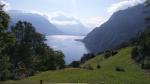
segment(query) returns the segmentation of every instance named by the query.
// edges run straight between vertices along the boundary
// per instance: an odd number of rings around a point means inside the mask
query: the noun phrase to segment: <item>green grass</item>
[[[3,83],[6,84],[39,84],[39,80],[43,80],[44,82],[44,84],[59,83],[83,83],[100,84],[101,82],[105,82],[105,84],[150,84],[150,74],[146,73],[146,71],[142,70],[139,65],[135,64],[131,59],[130,52],[131,54],[131,47],[128,48],[122,49],[121,49],[118,54],[106,60],[107,59],[103,59],[103,55],[99,56],[96,57],[86,62],[85,64],[81,65],[82,67],[88,65],[86,64],[90,64],[94,69],[95,70],[76,69],[72,68],[63,69],[65,70],[51,71],[43,72],[34,76],[27,78],[23,80],[17,81],[7,81]],[[117,66],[120,66],[124,68],[125,70],[125,72],[119,72],[115,71],[115,67]],[[101,64],[101,68],[100,69],[96,69],[97,64]]]

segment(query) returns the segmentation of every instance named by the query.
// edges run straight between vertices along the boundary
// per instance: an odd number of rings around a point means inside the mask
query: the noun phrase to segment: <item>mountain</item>
[[[21,20],[22,21],[27,21],[33,24],[33,25],[36,29],[38,32],[48,35],[57,34],[62,34],[62,32],[51,23],[49,21],[47,18],[41,15],[32,13],[25,13],[20,11],[12,10],[7,13],[10,15],[11,21],[10,20],[10,25],[14,25],[17,21]]]
[[[79,22],[78,24],[72,24],[68,25],[70,24],[66,25],[54,25],[59,28],[58,29],[65,33],[65,34],[72,35],[87,35],[88,32],[84,26]]]
[[[96,28],[85,37],[83,41],[84,42],[86,46],[89,50],[90,51],[94,53],[105,51],[105,50],[114,48],[122,43],[127,41],[132,38],[137,36],[138,33],[143,31],[144,30],[146,25],[145,24],[145,15],[144,13],[145,9],[143,4],[139,4],[139,5],[132,7],[129,8],[124,10],[121,10],[113,14],[107,22],[103,24],[99,27]]]
[[[78,18],[68,16],[63,14],[60,14],[55,17],[51,18],[51,22],[60,30],[65,34],[72,35],[86,35],[91,31],[83,25],[80,21],[81,20],[76,19]]]

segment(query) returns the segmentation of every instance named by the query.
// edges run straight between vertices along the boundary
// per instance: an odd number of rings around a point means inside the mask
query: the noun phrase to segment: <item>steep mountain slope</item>
[[[138,65],[134,64],[132,60],[131,59],[131,52],[132,48],[130,47],[128,48],[127,48],[119,50],[119,53],[112,57],[108,59],[102,59],[103,55],[96,56],[96,57],[88,61],[83,65],[81,66],[85,66],[88,64],[90,65],[95,69],[93,70],[79,69],[69,68],[62,70],[54,71],[50,71],[44,72],[20,81],[7,81],[4,83],[0,83],[3,84],[38,84],[40,80],[44,80],[43,81],[44,84],[59,83],[84,83],[97,84],[101,84],[101,82],[105,82],[107,84],[149,84],[150,82],[150,75],[143,70]],[[120,66],[124,68],[125,70],[125,72],[118,72],[114,69],[118,66]],[[101,68],[100,69],[96,69],[97,64],[101,64]]]
[[[49,19],[46,19],[46,17],[36,14],[30,13],[24,13],[20,11],[19,11],[12,10],[8,12],[11,18],[10,25],[14,25],[16,22],[20,20],[25,21],[31,22],[35,28],[36,28],[38,32],[48,35],[55,34],[61,34],[63,33],[52,24],[47,20]]]
[[[105,50],[113,48],[117,46],[123,42],[125,42],[134,37],[138,35],[137,34],[145,29],[145,21],[144,10],[144,6],[145,5],[141,4],[134,7],[128,8],[129,9],[119,11],[113,14],[109,20],[105,23],[99,27],[94,29],[94,30],[85,37],[83,41],[84,41],[85,44],[90,51],[95,53],[104,51]]]

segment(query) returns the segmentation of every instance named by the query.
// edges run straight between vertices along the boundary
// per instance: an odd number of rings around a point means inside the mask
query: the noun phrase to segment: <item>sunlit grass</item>
[[[105,82],[105,84],[150,84],[150,75],[140,68],[140,66],[132,62],[130,54],[131,52],[131,48],[124,48],[126,49],[121,49],[118,54],[106,60],[107,59],[103,59],[102,55],[98,56],[93,59],[90,60],[83,65],[81,66],[86,66],[84,65],[89,64],[95,69],[93,70],[89,70],[77,68],[78,69],[71,68],[63,69],[65,70],[51,71],[43,72],[34,76],[28,78],[20,81],[8,81],[4,83],[7,84],[39,84],[39,80],[43,80],[43,84],[61,83],[87,83],[96,84],[94,83],[100,84],[101,82]],[[124,68],[125,70],[125,72],[119,72],[115,71],[116,66],[120,66]],[[98,64],[102,65],[100,69],[96,69],[97,64]]]

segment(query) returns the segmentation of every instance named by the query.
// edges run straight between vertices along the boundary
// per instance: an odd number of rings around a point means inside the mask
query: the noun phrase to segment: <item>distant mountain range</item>
[[[132,38],[137,36],[138,33],[143,31],[145,28],[146,27],[145,22],[145,13],[144,15],[145,8],[143,4],[139,4],[139,5],[132,7],[129,8],[124,10],[121,10],[113,14],[109,20],[105,23],[101,25],[102,26],[96,28],[85,37],[83,41],[88,49],[92,52],[96,53],[99,52],[105,51],[105,50],[114,48],[122,43],[127,41]]]
[[[41,15],[32,13],[25,13],[20,11],[12,10],[8,12],[10,16],[10,25],[16,25],[14,24],[20,20],[23,21],[27,21],[33,24],[33,25],[36,29],[38,32],[48,35],[62,34],[62,32],[51,23],[50,22],[47,18]]]
[[[10,21],[10,26],[15,25],[15,23],[19,21],[19,20],[23,21],[27,21],[33,24],[33,25],[36,29],[38,32],[48,35],[63,35],[61,34],[68,35],[87,35],[87,33],[89,33],[88,29],[85,27],[84,26],[82,23],[74,18],[69,18],[65,16],[61,16],[53,18],[53,19],[57,20],[56,19],[59,21],[60,19],[60,23],[62,21],[72,22],[72,21],[76,23],[74,24],[63,24],[61,25],[53,23],[46,18],[46,16],[44,16],[34,13],[28,13],[17,10],[12,10],[8,11],[8,12],[11,18]]]
[[[63,34],[74,35],[86,35],[91,31],[83,25],[80,21],[81,20],[76,19],[78,18],[68,16],[61,14],[57,16],[52,18],[51,21],[57,28],[63,32],[65,33]]]
[[[76,24],[66,25],[54,25],[59,28],[58,29],[62,31],[63,32],[65,33],[63,34],[72,35],[84,35],[84,36],[88,34],[88,30],[80,23]]]

